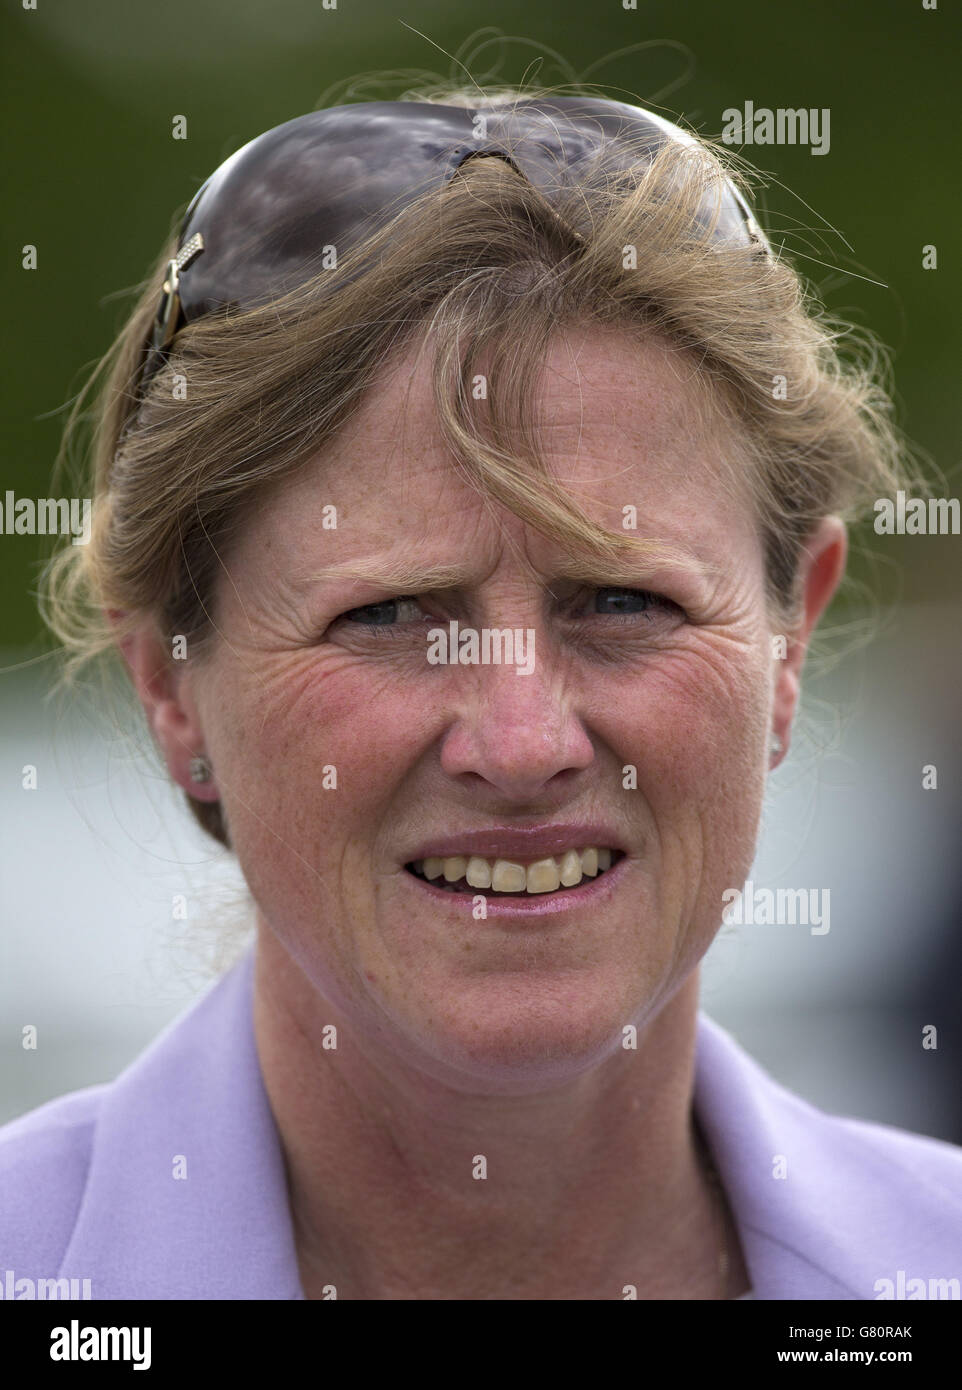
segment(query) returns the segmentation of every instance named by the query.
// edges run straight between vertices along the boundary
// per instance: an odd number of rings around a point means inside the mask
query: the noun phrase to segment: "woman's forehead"
[[[509,550],[550,573],[564,573],[565,550],[470,481],[458,469],[439,429],[428,360],[412,353],[385,372],[385,380],[343,430],[304,469],[279,485],[267,505],[259,508],[247,533],[251,556],[267,548],[291,584],[310,576],[335,584],[353,580],[402,591],[451,586],[454,580],[415,584],[412,574],[442,565],[479,578]],[[736,546],[756,543],[755,520],[749,501],[737,496],[721,463],[723,437],[701,437],[698,411],[686,405],[686,393],[699,390],[697,383],[680,380],[678,366],[663,349],[643,347],[637,363],[626,365],[623,347],[609,334],[595,340],[560,342],[548,353],[539,446],[548,471],[591,519],[613,533],[665,541],[714,569]]]
[[[585,326],[557,332],[548,342],[541,371],[530,383],[528,403],[544,453],[591,453],[600,446],[608,458],[614,448],[620,456],[665,454],[667,458],[698,444],[705,455],[731,448],[729,420],[714,408],[704,380],[690,357],[654,335],[642,337],[610,326]],[[376,440],[390,448],[393,457],[422,461],[430,450],[444,451],[433,385],[433,355],[429,342],[407,348],[385,367],[378,381],[326,451],[333,458]],[[468,386],[477,405],[477,426],[483,434],[487,401],[508,382],[491,373],[511,371],[491,363],[491,354],[482,352],[473,364]]]

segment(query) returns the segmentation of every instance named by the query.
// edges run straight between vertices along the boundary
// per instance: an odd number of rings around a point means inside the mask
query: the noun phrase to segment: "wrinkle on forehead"
[[[532,386],[540,410],[539,430],[580,429],[588,406],[603,422],[631,430],[639,441],[659,446],[683,432],[688,442],[722,432],[728,422],[709,379],[693,351],[676,346],[661,334],[632,331],[613,325],[571,325],[559,329],[549,340],[542,370]],[[399,442],[399,429],[428,430],[434,443],[442,442],[433,399],[433,353],[428,330],[384,360],[381,378],[337,436],[348,439],[362,429],[395,443]],[[642,422],[624,420],[627,404],[645,413]],[[484,375],[489,354],[482,353],[474,365]]]
[[[529,573],[542,572],[554,543],[463,476],[442,438],[433,395],[431,355],[423,340],[385,363],[385,377],[314,461],[314,468],[279,491],[281,530],[274,544],[297,559],[298,537],[316,529],[312,493],[338,507],[339,530],[324,534],[334,550],[330,565],[308,563],[290,577],[299,588],[303,579],[370,579],[405,593],[453,588],[469,581],[463,558],[473,552],[472,582],[477,582],[479,565],[506,547]],[[637,506],[637,538],[660,538],[689,553],[696,567],[712,568],[726,553],[719,543],[754,526],[751,511],[724,481],[723,442],[701,434],[701,383],[684,379],[689,363],[663,349],[657,339],[646,342],[609,330],[559,333],[552,339],[538,390],[540,434],[549,471],[595,519],[617,532],[626,503]],[[588,581],[599,573],[598,561],[562,553],[551,566],[557,575]],[[642,556],[625,563],[621,582],[644,577]],[[450,552],[452,534],[459,538],[457,560]],[[315,546],[304,545],[305,552],[321,561]],[[618,567],[612,565],[609,583],[618,581]]]

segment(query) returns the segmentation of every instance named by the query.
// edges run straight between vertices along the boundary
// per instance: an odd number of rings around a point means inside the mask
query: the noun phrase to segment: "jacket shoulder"
[[[866,1179],[880,1181],[897,1176],[905,1180],[905,1193],[908,1200],[913,1196],[920,1200],[935,1199],[943,1217],[953,1211],[962,1228],[962,1146],[881,1123],[837,1116],[822,1116],[834,1132],[839,1150],[860,1160]]]
[[[732,1206],[759,1298],[875,1298],[899,1277],[954,1280],[962,1276],[958,1261],[962,1242],[962,1148],[949,1142],[875,1121],[825,1112],[772,1077],[719,1024],[701,1015],[695,1105]]]
[[[0,1127],[0,1267],[32,1279],[54,1277],[68,1245],[84,1191],[90,1165],[94,1132],[107,1084],[99,1084],[58,1097]]]
[[[943,1211],[956,1211],[962,1220],[962,1146],[885,1123],[825,1111],[766,1076],[771,1095],[776,1096],[786,1118],[790,1117],[798,1133],[806,1135],[830,1162],[834,1182],[846,1168],[857,1173],[861,1183],[870,1187],[875,1183],[900,1184],[904,1179],[904,1199],[928,1204],[933,1198],[946,1202]]]
[[[845,1171],[858,1175],[860,1185],[905,1180],[905,1199],[919,1198],[925,1204],[932,1197],[946,1199],[948,1209],[962,1213],[962,1146],[885,1123],[825,1111],[771,1076],[720,1025],[702,1016],[700,1033],[711,1068],[712,1091],[721,1085],[727,1097],[741,1093],[740,1120],[733,1128],[747,1128],[775,1141],[782,1136],[812,1173],[818,1168],[835,1187]],[[816,1166],[816,1156],[825,1162]]]
[[[962,1148],[951,1143],[874,1121],[829,1114],[803,1102],[796,1102],[795,1124],[786,1126],[786,1132],[794,1131],[793,1156],[789,1158],[789,1180],[795,1175],[796,1190],[819,1237],[808,1254],[832,1268],[859,1298],[882,1298],[881,1290],[896,1288],[899,1279],[925,1279],[927,1287],[947,1279],[958,1297],[962,1243]]]

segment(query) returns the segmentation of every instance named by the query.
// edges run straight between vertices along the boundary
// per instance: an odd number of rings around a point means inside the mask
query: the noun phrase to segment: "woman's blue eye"
[[[595,590],[595,611],[602,614],[631,616],[638,614],[648,614],[652,608],[665,606],[666,601],[647,591],[610,587]],[[610,601],[611,607],[602,606]]]
[[[353,609],[342,615],[344,619],[361,625],[375,627],[392,626],[397,618],[399,607],[408,604],[417,604],[417,599],[411,596],[402,596]]]
[[[596,589],[592,593],[589,611],[604,616],[622,617],[628,619],[643,615],[652,621],[652,610],[673,607],[668,601],[649,591],[644,591],[610,586]],[[342,620],[373,630],[391,628],[425,617],[419,601],[415,596],[400,596],[349,610],[342,615]]]

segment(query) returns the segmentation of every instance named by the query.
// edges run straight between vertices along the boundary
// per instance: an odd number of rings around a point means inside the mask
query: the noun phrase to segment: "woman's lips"
[[[416,874],[442,887],[448,885],[502,893],[543,893],[577,885],[585,878],[593,878],[611,867],[613,851],[607,847],[586,846],[580,849],[570,849],[559,855],[538,858],[526,863],[500,855],[491,857],[458,854],[444,857],[427,857],[407,865]]]
[[[592,877],[583,877],[577,885],[559,888],[553,891],[507,893],[474,887],[461,882],[461,890],[436,886],[445,879],[431,881],[415,874],[409,865],[405,874],[415,891],[433,897],[439,905],[446,904],[467,913],[477,921],[476,897],[484,897],[485,916],[510,917],[538,916],[573,910],[590,904],[597,907],[617,889],[624,875],[627,858],[620,850],[612,854],[611,867]]]
[[[514,825],[490,826],[483,829],[462,830],[424,840],[407,848],[400,859],[403,864],[434,857],[477,856],[493,859],[500,858],[527,863],[549,856],[561,855],[572,849],[580,849],[591,846],[624,852],[626,848],[622,835],[614,826],[602,822],[587,821],[567,823],[550,823],[526,827]]]

